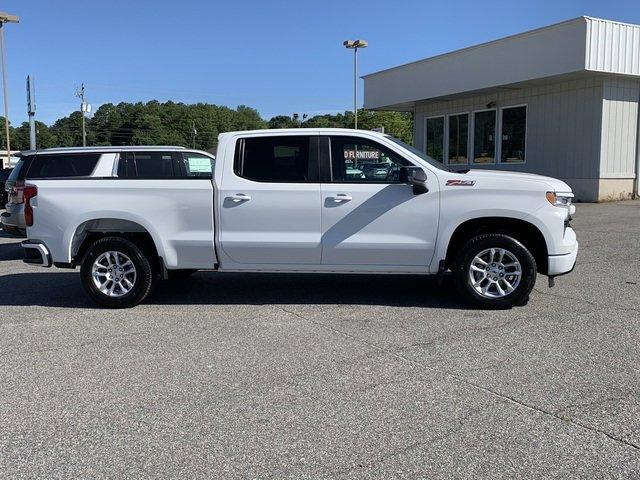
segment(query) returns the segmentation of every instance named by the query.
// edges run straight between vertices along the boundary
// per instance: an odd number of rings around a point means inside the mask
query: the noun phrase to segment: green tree
[[[343,113],[318,115],[301,122],[297,119],[284,115],[276,116],[265,122],[256,109],[242,105],[234,109],[228,107],[202,103],[194,104],[175,103],[171,101],[161,102],[153,100],[148,102],[104,104],[97,109],[91,118],[86,118],[87,145],[178,145],[192,147],[195,141],[196,148],[207,150],[215,147],[219,133],[230,131],[276,128],[316,127],[321,128],[353,128],[353,113],[348,111]],[[68,116],[61,118],[50,126],[38,121],[36,123],[38,148],[82,145],[82,120],[80,112],[74,112]],[[361,110],[359,114],[359,128],[366,129],[384,127],[386,132],[410,143],[412,135],[412,114]],[[12,149],[29,149],[29,128],[26,122],[15,128],[11,127]],[[5,146],[4,128],[0,128],[0,145]],[[0,127],[4,126],[0,116]]]
[[[385,132],[398,138],[408,143],[412,142],[413,121],[411,113],[382,111],[358,110],[358,128],[366,130],[383,127]],[[318,115],[309,119],[304,122],[303,126],[307,127],[328,128],[353,128],[354,124],[354,116],[352,111],[346,111],[345,113]]]

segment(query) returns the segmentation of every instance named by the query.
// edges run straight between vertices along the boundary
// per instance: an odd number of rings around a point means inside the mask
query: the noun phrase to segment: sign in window
[[[213,171],[214,161],[212,158],[200,154],[188,152],[182,154],[186,171],[186,175],[189,177],[211,177]]]

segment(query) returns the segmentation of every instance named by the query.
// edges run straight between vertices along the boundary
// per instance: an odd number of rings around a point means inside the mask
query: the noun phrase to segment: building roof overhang
[[[364,76],[364,107],[369,109],[392,110],[411,110],[417,102],[452,98],[477,93],[488,93],[567,78],[575,78],[596,73],[615,74],[640,77],[640,26],[587,17],[580,17],[568,21],[399,66]]]

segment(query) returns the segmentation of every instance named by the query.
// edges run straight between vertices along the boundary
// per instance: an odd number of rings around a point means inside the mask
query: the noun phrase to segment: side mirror
[[[413,191],[414,195],[418,195],[423,194],[428,192],[427,179],[427,175],[425,171],[420,167],[403,167],[401,170],[400,177],[401,181],[405,181],[406,183],[410,183],[413,187]]]

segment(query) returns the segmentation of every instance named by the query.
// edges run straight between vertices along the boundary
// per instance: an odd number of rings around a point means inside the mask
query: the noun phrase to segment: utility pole
[[[4,27],[4,23],[19,23],[19,17],[17,16],[8,14],[4,12],[0,12],[0,52],[2,68],[3,91],[4,97],[5,128],[6,138],[7,162],[10,163],[11,159],[10,136],[8,104],[8,95],[7,78],[5,54]]]
[[[30,150],[36,150],[37,147],[36,142],[35,115],[36,108],[35,105],[35,89],[34,80],[32,75],[27,75],[27,101],[30,132]]]
[[[196,138],[197,132],[195,124],[195,122],[193,119],[192,124],[192,143],[194,150],[196,147]]]
[[[85,98],[85,87],[83,82],[78,90],[77,89],[76,96],[81,99],[81,109],[80,107],[82,118],[82,130],[83,146],[86,146],[86,129],[85,114],[90,112],[91,108],[90,104],[86,103]]]
[[[357,106],[357,83],[358,79],[357,75],[358,69],[357,58],[357,54],[358,48],[365,48],[368,46],[368,42],[360,39],[355,41],[351,40],[347,40],[343,42],[343,46],[344,46],[348,49],[353,49],[354,51],[354,113],[354,129],[358,129],[357,119],[358,115]]]

